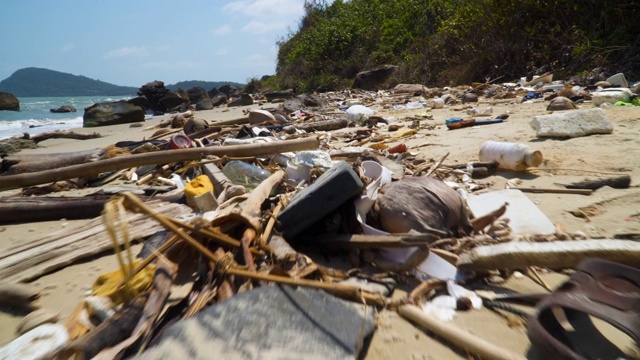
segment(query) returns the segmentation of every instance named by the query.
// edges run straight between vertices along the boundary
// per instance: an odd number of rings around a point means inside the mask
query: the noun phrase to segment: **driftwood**
[[[479,337],[461,329],[451,323],[445,322],[426,314],[418,307],[411,305],[404,305],[399,307],[398,312],[401,316],[410,321],[419,325],[423,328],[473,354],[477,354],[481,358],[485,359],[508,360],[525,359],[525,357],[502,348]]]
[[[524,269],[531,266],[543,267],[555,269],[574,268],[584,259],[591,257],[596,257],[635,266],[640,258],[640,242],[614,239],[592,239],[588,240],[541,242],[512,242],[493,245],[479,246],[467,253],[461,255],[457,265],[460,270],[467,271],[476,271],[500,269]]]
[[[119,170],[138,166],[156,164],[164,164],[181,161],[200,160],[207,155],[237,157],[267,155],[285,152],[316,149],[319,143],[316,137],[308,137],[299,139],[259,144],[238,145],[183,149],[153,152],[123,156],[99,161],[32,173],[0,176],[0,191],[47,183],[74,178],[92,176],[102,172]]]
[[[89,150],[75,152],[44,154],[15,154],[5,157],[2,161],[2,172],[7,172],[7,174],[16,174],[28,172],[42,171],[56,168],[85,163],[87,158],[91,156],[100,156],[105,150],[98,148]]]
[[[327,131],[336,130],[348,127],[348,120],[345,118],[341,118],[339,119],[325,120],[313,122],[297,123],[292,126],[299,130],[303,130],[307,132],[322,131]]]
[[[631,181],[631,176],[625,175],[623,176],[603,179],[587,181],[573,183],[565,186],[568,189],[587,189],[596,190],[602,187],[607,186],[618,189],[624,189],[629,188]]]
[[[112,243],[104,227],[102,218],[96,218],[79,227],[61,231],[41,239],[13,246],[0,250],[0,281],[13,282],[23,282],[35,279],[45,274],[59,269],[80,259],[86,258],[112,249]],[[158,223],[151,221],[144,215],[127,213],[126,217],[128,226],[130,239],[143,238],[163,229]],[[185,205],[154,201],[145,204],[154,211],[172,217],[178,217],[192,213],[191,209]]]
[[[352,248],[372,248],[377,249],[383,247],[395,247],[402,248],[428,245],[436,240],[441,239],[444,235],[436,233],[431,234],[427,233],[419,234],[400,234],[378,235],[350,234],[332,234],[314,237],[309,241],[321,243],[324,246],[349,249]]]
[[[95,195],[91,196],[74,198],[70,197],[36,197],[14,198],[0,198],[0,225],[25,223],[65,219],[87,219],[99,216],[103,209],[105,203],[113,197],[109,195]],[[170,202],[178,202],[183,196],[182,192],[180,194],[150,197],[144,196],[140,198],[144,201],[149,201],[154,200]]]
[[[27,133],[25,133],[25,138],[33,141],[37,143],[50,139],[54,139],[61,138],[70,139],[85,140],[99,138],[103,136],[96,132],[90,134],[86,134],[76,133],[72,131],[53,131],[51,132],[47,132],[31,136]]]
[[[534,193],[554,193],[567,194],[586,195],[590,195],[594,191],[589,189],[577,189],[579,188],[572,189],[565,189],[543,188],[527,188],[517,187],[512,189],[519,190],[523,192]]]

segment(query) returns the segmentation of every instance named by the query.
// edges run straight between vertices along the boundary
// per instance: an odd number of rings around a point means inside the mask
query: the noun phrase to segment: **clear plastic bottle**
[[[242,161],[233,160],[228,162],[224,167],[223,170],[224,175],[235,185],[243,185],[248,191],[252,190],[272,174],[268,171]]]
[[[528,145],[521,143],[516,143],[493,141],[487,141],[482,146],[479,153],[480,161],[498,161],[498,168],[519,171],[523,171],[530,167],[538,167],[542,162],[543,158],[541,152],[536,150],[531,149]]]

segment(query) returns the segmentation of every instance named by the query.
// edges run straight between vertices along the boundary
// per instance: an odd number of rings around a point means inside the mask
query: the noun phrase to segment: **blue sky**
[[[0,18],[0,80],[7,78],[16,70],[26,67],[40,67],[85,76],[115,84],[138,87],[150,81],[159,80],[169,84],[184,80],[231,81],[244,83],[251,78],[274,73],[277,53],[276,41],[291,30],[295,31],[304,12],[303,7],[304,0],[182,0],[90,0],[3,0]]]

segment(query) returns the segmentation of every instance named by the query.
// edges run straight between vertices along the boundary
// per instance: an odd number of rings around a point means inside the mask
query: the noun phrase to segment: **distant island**
[[[124,86],[120,86],[82,76],[42,68],[30,67],[15,71],[10,77],[0,81],[0,91],[8,92],[17,97],[57,97],[80,96],[135,96],[139,88]],[[209,90],[227,84],[241,87],[245,85],[231,82],[184,81],[171,85],[166,85],[167,88],[174,91],[180,88],[187,90],[192,87],[199,86]]]

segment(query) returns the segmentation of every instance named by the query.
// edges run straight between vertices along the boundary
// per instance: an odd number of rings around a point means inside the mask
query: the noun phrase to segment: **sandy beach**
[[[527,197],[559,228],[568,233],[582,232],[589,238],[610,238],[621,234],[640,234],[640,189],[637,184],[640,177],[640,114],[636,107],[609,107],[604,110],[614,128],[613,134],[586,136],[563,140],[553,139],[539,139],[529,123],[533,116],[547,114],[546,107],[548,102],[521,103],[516,99],[490,101],[481,99],[478,108],[491,106],[494,114],[510,114],[505,123],[452,130],[445,128],[445,119],[462,115],[463,104],[428,111],[434,120],[421,120],[421,127],[417,134],[405,139],[387,142],[390,147],[402,143],[418,158],[437,161],[448,153],[445,164],[461,164],[478,160],[478,152],[484,141],[491,140],[526,143],[534,149],[542,152],[544,160],[541,165],[526,172],[500,171],[496,174],[474,182],[487,186],[487,190],[504,189],[508,180],[522,179],[521,188],[562,188],[558,185],[596,178],[630,175],[632,180],[631,187],[627,189],[602,188],[587,196],[582,195],[547,193],[526,193]],[[395,312],[385,310],[379,314],[378,327],[367,352],[366,359],[467,359],[465,352],[428,335],[422,330],[401,319]],[[62,324],[91,287],[98,274],[117,269],[116,258],[111,254],[104,254],[41,277],[33,282],[42,289],[40,302],[43,308],[59,311]],[[511,351],[533,358],[525,327],[508,323],[504,318],[486,309],[459,313],[453,324]],[[21,153],[39,154],[77,151],[108,146],[122,140],[140,140],[150,137],[153,131],[143,129],[164,119],[155,118],[144,122],[144,127],[132,127],[125,125],[77,129],[73,131],[84,133],[99,132],[103,137],[86,141],[59,139],[43,141],[39,149],[25,150]],[[89,220],[62,220],[0,226],[0,250],[25,241],[38,239],[57,231],[63,231]],[[243,110],[261,108],[257,105],[194,112],[196,117],[204,119],[211,123],[243,116]],[[0,311],[0,347],[15,337],[15,328],[24,313]],[[427,109],[395,111],[373,107],[380,117],[395,119],[397,123],[407,126],[412,122],[404,119]],[[524,292],[545,291],[527,277],[511,277],[504,287]],[[567,277],[558,273],[545,273],[544,278],[554,288]],[[587,219],[573,216],[570,211],[585,207],[596,209]],[[345,145],[344,138],[335,135],[329,145],[336,150]],[[77,196],[83,192],[75,191],[56,193],[55,196]],[[20,190],[0,191],[2,197],[19,194]],[[385,126],[379,125],[377,132],[383,135],[390,134]],[[354,132],[356,128],[345,128],[334,133]],[[594,107],[588,102],[579,106],[583,109]],[[278,105],[266,103],[264,107],[274,107]]]

